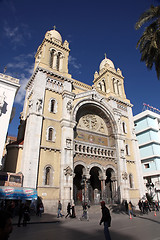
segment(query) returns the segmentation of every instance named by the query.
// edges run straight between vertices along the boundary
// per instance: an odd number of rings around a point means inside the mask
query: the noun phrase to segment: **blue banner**
[[[0,199],[12,199],[27,200],[31,200],[35,199],[36,201],[37,197],[37,190],[32,188],[15,187],[6,187],[1,186],[0,189]]]

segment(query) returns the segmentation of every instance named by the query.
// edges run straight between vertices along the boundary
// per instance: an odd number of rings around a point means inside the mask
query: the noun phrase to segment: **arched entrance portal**
[[[81,204],[81,202],[86,201],[84,202],[89,202],[92,204],[99,204],[100,200],[104,200],[108,203],[113,203],[117,201],[116,197],[117,195],[117,183],[114,170],[112,168],[108,168],[106,171],[102,172],[102,171],[99,167],[95,166],[90,169],[90,171],[89,171],[85,169],[89,169],[89,167],[87,168],[80,164],[75,167],[74,174],[75,172],[75,174],[73,182],[74,186],[73,196],[75,204]]]
[[[84,170],[84,166],[80,165],[77,165],[74,170],[75,178],[74,176],[73,183],[73,197],[74,201],[76,204],[80,204],[82,201],[82,186],[81,181],[82,183],[82,178]]]
[[[117,201],[116,196],[117,198],[117,183],[115,173],[113,169],[112,168],[108,168],[106,171],[105,189],[105,195],[104,197],[107,203],[112,203]]]
[[[101,193],[101,183],[99,179],[99,175],[100,169],[97,167],[93,167],[92,169],[91,167],[90,174],[90,178],[89,193],[89,199],[91,203],[95,203],[95,204],[99,203],[101,198],[102,198]]]
[[[84,104],[80,106],[76,114],[76,121],[77,123],[74,129],[74,156],[73,160],[75,167],[74,174],[75,172],[74,183],[74,199],[75,203],[79,203],[82,201],[89,201],[94,204],[97,204],[102,199],[109,201],[113,200],[113,188],[112,179],[113,173],[112,166],[113,164],[113,169],[117,169],[116,148],[116,144],[115,131],[113,121],[109,112],[97,103],[93,103]],[[111,168],[106,171],[106,165],[111,166]]]

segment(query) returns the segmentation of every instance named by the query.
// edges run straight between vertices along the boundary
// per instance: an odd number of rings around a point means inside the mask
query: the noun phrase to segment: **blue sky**
[[[138,50],[136,50],[136,44],[143,30],[135,31],[134,26],[140,15],[153,4],[158,6],[158,1],[154,0],[115,0],[111,1],[105,0],[80,0],[57,1],[53,0],[33,0],[0,0],[0,72],[3,72],[4,67],[7,66],[6,74],[11,75],[20,79],[21,87],[15,100],[14,107],[16,107],[16,115],[9,127],[9,135],[16,135],[19,123],[19,117],[23,106],[26,84],[32,74],[34,62],[34,56],[38,47],[41,43],[47,31],[53,29],[54,24],[61,35],[63,40],[69,40],[71,52],[70,51],[69,73],[76,79],[86,83],[92,85],[94,72],[99,69],[99,65],[104,57],[105,52],[107,57],[112,60],[116,68],[120,68],[123,74],[126,94],[128,98],[134,106],[133,111],[134,115],[140,113],[143,108],[143,102],[160,109],[159,99],[160,81],[157,80],[155,70],[147,70],[144,63],[140,61],[140,55]]]

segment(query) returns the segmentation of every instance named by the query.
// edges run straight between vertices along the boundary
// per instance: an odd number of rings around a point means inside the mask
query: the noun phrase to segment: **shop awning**
[[[0,186],[0,199],[9,199],[30,200],[37,199],[37,190],[32,188],[16,187],[10,187],[4,186]]]

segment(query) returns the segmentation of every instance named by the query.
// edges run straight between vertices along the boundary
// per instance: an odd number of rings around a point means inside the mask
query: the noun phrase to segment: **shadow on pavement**
[[[10,240],[29,240],[27,239],[34,240],[44,239],[51,240],[55,239],[58,240],[66,239],[69,240],[97,240],[102,239],[100,240],[105,240],[104,234],[103,232],[103,228],[99,229],[98,230],[98,226],[95,228],[85,224],[77,224],[76,229],[73,226],[67,227],[61,224],[54,224],[52,225],[50,221],[49,224],[44,224],[43,222],[36,224],[32,225],[32,224],[25,227],[23,227],[19,228],[15,226],[13,232],[10,237]],[[112,240],[116,239],[121,240],[137,240],[134,237],[129,235],[113,231],[110,228],[110,232],[111,238]]]
[[[153,219],[148,218],[143,216],[137,216],[138,218],[143,219],[154,222],[160,224],[160,222]]]

